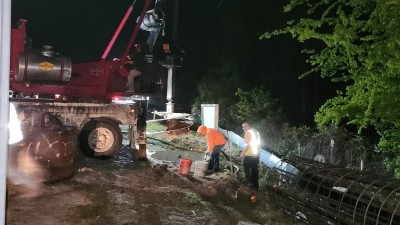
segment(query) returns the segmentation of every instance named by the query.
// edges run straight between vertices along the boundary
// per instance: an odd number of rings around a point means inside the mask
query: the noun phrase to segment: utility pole
[[[168,69],[167,88],[167,94],[166,98],[168,102],[166,104],[166,112],[168,117],[170,117],[174,112],[173,94],[174,88],[174,78],[175,68],[179,66],[177,65],[176,64],[176,58],[173,54],[168,56],[167,55],[166,59],[162,65]],[[173,19],[173,32],[172,39],[175,44],[177,44],[178,24],[179,1],[180,0],[174,0]]]

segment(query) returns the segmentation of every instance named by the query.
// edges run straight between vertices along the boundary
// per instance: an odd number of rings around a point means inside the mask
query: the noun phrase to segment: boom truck
[[[150,37],[154,45],[154,34],[158,34],[164,23],[163,14],[154,4],[155,9],[149,10],[152,0],[146,0],[140,15],[136,20],[136,24],[124,53],[118,60],[106,60],[109,51],[132,12],[134,5],[129,7],[100,60],[95,62],[87,62],[74,64],[69,57],[63,56],[53,51],[51,46],[45,46],[40,50],[32,50],[26,32],[27,20],[20,20],[18,26],[12,28],[11,35],[10,74],[10,101],[14,104],[26,130],[33,131],[35,127],[70,126],[76,128],[77,139],[79,147],[84,154],[91,157],[107,158],[116,154],[122,146],[122,134],[120,125],[129,125],[130,147],[135,148],[137,143],[139,147],[139,159],[146,159],[146,107],[149,96],[161,97],[161,85],[159,79],[145,79],[135,80],[135,77],[129,77],[132,70],[130,55],[134,46],[139,30],[151,31]],[[128,84],[134,81],[137,88],[133,90]]]

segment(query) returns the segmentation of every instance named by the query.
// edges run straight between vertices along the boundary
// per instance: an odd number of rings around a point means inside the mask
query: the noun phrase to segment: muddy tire
[[[79,135],[79,143],[81,150],[86,156],[104,158],[108,158],[113,156],[121,149],[122,145],[122,134],[119,125],[110,120],[92,120],[86,124],[82,129]]]

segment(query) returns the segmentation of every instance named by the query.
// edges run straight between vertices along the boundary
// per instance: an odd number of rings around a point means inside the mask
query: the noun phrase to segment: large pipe
[[[109,43],[104,52],[101,58],[102,61],[105,61],[106,57],[108,56],[109,52],[114,44],[121,31],[130,15],[133,9],[133,3],[128,9],[120,23],[117,29]]]
[[[7,126],[9,118],[9,94],[8,96],[10,73],[10,48],[11,26],[11,0],[4,0],[0,2],[0,22],[1,26],[0,31],[0,89],[2,92],[0,95],[0,153],[0,224],[5,224],[6,200],[6,185],[8,150],[8,126]]]
[[[151,0],[146,0],[145,6],[144,7],[141,13],[134,30],[132,34],[129,42],[126,49],[125,50],[124,54],[121,58],[120,65],[120,69],[123,69],[126,61],[130,51],[133,45],[135,40],[141,24],[142,24],[144,16],[145,16],[147,10],[148,10]]]

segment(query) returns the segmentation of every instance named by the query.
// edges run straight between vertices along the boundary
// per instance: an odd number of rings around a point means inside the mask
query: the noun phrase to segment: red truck
[[[129,7],[122,21],[100,60],[99,61],[74,64],[70,58],[54,52],[50,46],[45,46],[40,50],[31,49],[26,31],[26,20],[20,20],[18,25],[12,28],[11,37],[10,70],[10,101],[15,105],[20,116],[25,130],[32,131],[34,127],[71,126],[76,128],[79,147],[87,156],[98,157],[110,157],[116,154],[122,146],[122,139],[121,125],[129,126],[130,146],[136,149],[137,142],[139,147],[139,158],[146,159],[146,119],[147,103],[149,96],[156,96],[161,97],[161,85],[158,79],[139,79],[135,85],[139,87],[133,91],[128,85],[131,79],[129,75],[132,69],[130,55],[135,44],[135,39],[141,27],[156,28],[163,23],[161,15],[157,15],[154,10],[149,10],[151,0],[146,0],[129,42],[124,53],[119,59],[109,61],[105,60],[108,52],[133,9],[133,5]]]

